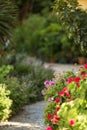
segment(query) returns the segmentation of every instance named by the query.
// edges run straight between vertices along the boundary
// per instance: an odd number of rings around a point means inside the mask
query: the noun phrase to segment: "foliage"
[[[43,98],[43,97],[41,93],[41,92],[44,87],[43,82],[45,81],[43,80],[49,79],[53,77],[53,71],[49,70],[51,69],[46,69],[41,65],[40,64],[35,66],[32,62],[32,65],[31,63],[29,64],[25,64],[26,61],[23,62],[21,61],[18,66],[17,63],[14,67],[10,65],[4,65],[0,67],[0,83],[6,84],[6,91],[8,91],[10,92],[8,96],[12,101],[12,103],[10,107],[11,111],[10,115],[16,114],[16,112],[18,112],[24,105],[28,103],[28,104],[36,101],[44,99]],[[9,118],[9,114],[8,117],[6,118]]]
[[[46,96],[49,102],[48,105],[45,110],[45,120],[46,124],[48,124],[51,129],[52,130],[59,130],[63,129],[76,130],[76,129],[81,130],[86,130],[87,126],[86,120],[87,120],[87,87],[86,89],[87,83],[87,64],[85,64],[82,68],[81,67],[79,72],[75,77],[71,76],[67,79],[67,83],[65,80],[63,85],[63,87],[61,83],[59,87],[56,85],[60,83],[58,80],[53,86],[50,86],[50,88],[46,93],[45,98]],[[50,83],[50,80],[49,82],[45,82],[46,87],[48,88]],[[52,93],[52,89],[54,93],[53,95]],[[50,94],[51,92],[51,95],[48,94]],[[47,129],[48,130],[48,126]]]
[[[0,121],[4,121],[9,118],[11,111],[12,100],[9,98],[10,92],[10,91],[6,89],[6,85],[5,84],[1,84],[0,82]]]
[[[43,16],[43,17],[39,15],[31,15],[28,20],[25,21],[23,25],[15,30],[14,37],[15,44],[17,52],[27,52],[29,55],[37,57],[42,60],[43,59],[45,61],[49,61],[49,59],[53,57],[55,61],[59,62],[61,56],[66,58],[70,57],[69,62],[70,62],[72,58],[73,58],[75,54],[75,50],[73,46],[69,45],[71,44],[73,40],[69,40],[66,35],[65,31],[64,31],[60,22],[58,21],[57,23],[57,19],[56,16],[52,15],[47,17]],[[69,51],[72,53],[67,53]]]
[[[12,36],[13,29],[15,26],[16,25],[17,11],[16,5],[11,1],[9,0],[5,0],[7,1],[0,0],[0,44],[2,40],[3,35],[4,36]]]
[[[13,66],[7,65],[9,66],[3,65],[5,66],[0,67],[0,73],[1,71],[0,76],[0,83],[6,84],[6,88],[5,86],[6,91],[9,91],[10,92],[8,96],[12,101],[12,104],[10,106],[11,112],[12,110],[11,114],[12,114],[16,113],[20,108],[21,110],[21,108],[27,101],[27,97],[29,93],[27,93],[27,89],[28,91],[27,87],[25,87],[24,81],[20,83],[18,79],[19,78],[17,78],[12,75],[10,75],[10,73],[13,69]]]
[[[9,72],[13,69],[13,66],[7,65],[8,66],[4,65],[0,67],[0,83],[4,83],[7,76],[8,74],[9,76]]]
[[[37,14],[35,13],[45,14],[52,11],[52,7],[54,2],[54,0],[50,0],[46,1],[47,0],[42,1],[38,0],[34,0],[32,8],[32,13],[33,13]]]
[[[16,29],[14,35],[14,40],[16,45],[15,45],[17,49],[17,52],[26,52],[30,54],[30,55],[34,55],[34,52],[36,56],[36,52],[38,48],[38,41],[36,41],[36,37],[38,32],[43,26],[45,22],[45,20],[42,16],[36,15],[33,16],[29,16],[31,17],[29,19],[25,21],[23,25],[17,28]]]
[[[85,51],[87,49],[85,49],[87,46],[87,38],[86,33],[87,35],[86,31],[87,33],[87,26],[86,28],[87,23],[86,16],[87,18],[87,13],[86,11],[81,9],[78,2],[76,1],[78,0],[69,1],[71,0],[56,0],[55,3],[54,7],[54,11],[57,15],[60,20],[64,26],[65,28],[66,26],[66,30],[69,37],[70,38],[72,37],[74,39],[74,43],[76,43],[79,47],[79,44],[82,50],[84,46]]]
[[[28,87],[27,91],[29,94],[27,98],[29,101],[29,102],[33,102],[38,100],[42,100],[43,96],[42,96],[41,92],[44,87],[43,82],[45,81],[43,80],[49,79],[53,77],[53,71],[49,69],[46,69],[41,65],[40,64],[35,66],[35,65],[24,64],[26,63],[24,62],[23,64],[22,61],[19,65],[15,66],[14,70],[11,71],[10,74],[11,75],[18,77],[19,81],[19,82],[23,82],[23,80],[27,89]]]
[[[48,57],[49,58],[55,58],[53,59],[58,60],[58,53],[61,52],[62,48],[62,44],[65,42],[66,45],[68,43],[68,39],[67,38],[64,34],[63,28],[62,30],[60,23],[59,25],[55,22],[51,22],[48,24],[49,25],[45,27],[40,30],[37,35],[39,46],[38,52],[42,58]]]
[[[15,114],[17,112],[26,104],[28,99],[27,100],[28,96],[28,93],[29,95],[28,90],[28,89],[25,83],[24,82],[24,81],[20,83],[18,79],[19,78],[13,77],[11,77],[6,80],[8,81],[5,81],[7,86],[7,88],[10,92],[9,98],[10,96],[10,98],[13,102],[11,106],[12,113],[10,114]]]
[[[26,64],[20,63],[21,64],[17,63],[15,67],[16,68],[12,70],[11,73],[16,76],[25,76],[32,72],[33,67]]]
[[[47,81],[45,82],[45,88],[42,90],[42,93],[44,95],[45,100],[49,100],[50,97],[56,98],[58,91],[60,91],[65,86],[65,83],[67,85],[67,81],[69,77],[75,77],[75,74],[73,73],[73,71],[68,71],[63,73],[63,74],[60,74],[60,73],[54,73],[54,78],[52,80],[54,82],[53,86],[49,84],[50,81]],[[55,84],[55,87],[54,87],[54,84]],[[48,83],[48,84],[47,83]]]
[[[46,16],[47,13],[52,11],[52,7],[54,0],[50,0],[46,1],[47,0],[42,1],[38,0],[24,0],[26,1],[22,0],[14,0],[14,1],[19,9],[19,17],[20,21],[23,20],[25,20],[31,13],[34,14],[41,14],[41,15],[45,14]]]

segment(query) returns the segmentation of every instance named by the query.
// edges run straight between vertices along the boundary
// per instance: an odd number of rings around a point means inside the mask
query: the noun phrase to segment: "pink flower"
[[[48,101],[53,101],[54,99],[55,98],[52,97],[48,98]]]
[[[69,78],[68,79],[68,83],[71,83],[73,80],[73,78],[71,77]]]
[[[70,98],[70,92],[68,92],[64,94],[67,96],[65,97]]]
[[[82,77],[85,78],[87,77],[87,74],[86,73],[82,73]]]
[[[54,113],[53,119],[51,120],[53,124],[57,124],[60,120],[60,119],[57,115],[57,113]]]
[[[64,96],[64,91],[62,91],[57,94],[61,97]]]
[[[51,126],[49,126],[45,129],[48,130],[53,130]]]
[[[68,92],[68,88],[66,86],[64,89],[63,87],[63,92],[67,93]]]
[[[74,126],[75,122],[76,123],[74,119],[71,119],[69,122],[70,126]]]
[[[81,80],[80,77],[75,77],[74,80],[74,82],[79,82]]]
[[[87,69],[87,64],[86,65],[85,63],[84,68]]]
[[[60,120],[60,118],[58,117],[52,119],[53,124],[57,124]]]
[[[56,98],[56,100],[55,101],[57,105],[60,101],[60,98]]]

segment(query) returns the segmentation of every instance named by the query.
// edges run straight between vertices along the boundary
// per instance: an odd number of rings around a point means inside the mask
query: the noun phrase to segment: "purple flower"
[[[56,84],[54,81],[50,81],[50,85],[52,86]]]
[[[54,81],[48,81],[48,80],[44,82],[45,87],[46,86],[50,86],[48,85],[52,86],[56,84]]]
[[[44,82],[45,87],[46,86],[50,85],[50,83],[48,82],[51,82],[47,80],[47,81]]]

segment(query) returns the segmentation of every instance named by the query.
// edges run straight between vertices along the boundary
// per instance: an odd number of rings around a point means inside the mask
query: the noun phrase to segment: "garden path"
[[[12,117],[8,122],[0,123],[0,130],[45,130],[44,122],[43,118],[44,114],[44,109],[46,105],[46,102],[45,101],[41,101],[31,105],[26,105],[23,109],[23,110],[19,112],[16,116]],[[52,68],[55,71],[60,72],[60,73],[64,71],[71,70],[73,69],[75,73],[76,72],[77,72],[80,67],[81,66],[75,65],[69,65],[53,64],[45,64],[43,65],[47,68],[48,67]]]
[[[43,118],[44,112],[44,108],[46,104],[46,103],[45,101],[41,101],[39,102],[38,102],[34,104],[30,105],[26,105],[23,109],[23,110],[18,113],[17,115],[12,118],[11,118],[9,122],[0,123],[0,127],[1,125],[0,130],[45,130],[44,122]]]

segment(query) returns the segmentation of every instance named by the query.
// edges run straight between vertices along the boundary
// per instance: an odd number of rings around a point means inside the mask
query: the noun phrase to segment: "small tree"
[[[74,44],[75,42],[78,46],[82,47],[80,48],[85,50],[83,51],[87,50],[86,47],[87,49],[87,13],[86,11],[81,9],[79,3],[78,4],[77,0],[56,0],[55,3],[54,8],[54,12],[58,15],[58,19],[59,18],[61,22],[64,26],[67,32],[69,38],[73,38],[74,40]]]

